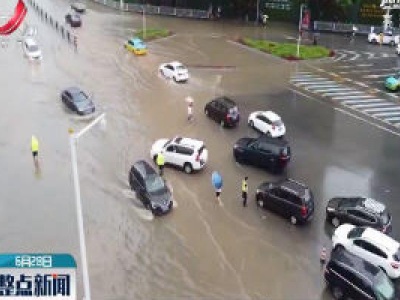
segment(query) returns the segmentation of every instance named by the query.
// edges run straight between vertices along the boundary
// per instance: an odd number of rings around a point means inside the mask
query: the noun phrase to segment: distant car
[[[79,2],[75,2],[71,4],[71,8],[76,12],[81,13],[85,13],[86,9],[86,5],[83,3]]]
[[[25,38],[23,42],[23,48],[25,56],[28,57],[29,60],[41,60],[42,58],[42,53],[36,41],[32,38]]]
[[[276,183],[264,182],[256,189],[256,204],[260,207],[271,210],[287,218],[289,218],[292,224],[300,223],[304,223],[312,218],[314,211],[314,200],[312,192],[307,186],[292,179],[286,179]]]
[[[335,299],[379,300],[391,300],[400,299],[394,285],[382,269],[372,264],[360,257],[349,252],[342,248],[335,248],[331,253],[330,258],[324,270],[324,274],[325,280]]]
[[[205,114],[209,117],[214,120],[222,126],[225,127],[233,127],[237,125],[240,119],[240,115],[236,103],[231,99],[227,97],[223,96],[215,99],[207,103],[204,109]]]
[[[191,173],[196,170],[200,170],[204,167],[207,162],[208,158],[208,151],[205,146],[204,142],[195,139],[182,137],[176,137],[170,140],[166,139],[161,139],[156,141],[152,146],[150,153],[151,158],[156,160],[158,153],[162,152],[164,156],[166,165],[169,164],[183,169],[185,173]]]
[[[173,61],[173,62],[161,64],[159,68],[159,72],[165,77],[169,79],[173,79],[176,82],[186,82],[189,78],[189,73],[187,68],[181,63],[177,61]]]
[[[150,164],[143,160],[139,160],[133,164],[130,170],[129,177],[129,181],[131,188],[136,194],[139,199],[147,209],[148,209],[155,215],[162,215],[168,213],[173,208],[173,200],[171,192],[164,180],[153,168]]]
[[[396,78],[395,76],[391,76],[385,79],[385,88],[390,91],[394,92],[398,90],[400,85],[399,77]]]
[[[85,92],[79,88],[75,87],[70,87],[61,92],[61,99],[64,104],[68,108],[72,111],[77,113],[79,115],[85,115],[93,113],[95,111],[95,107],[93,102],[89,96]]]
[[[396,47],[396,51],[397,55],[399,55],[400,57],[400,43],[398,43]]]
[[[333,247],[342,247],[354,254],[383,269],[390,278],[396,278],[400,277],[400,244],[390,237],[381,232],[369,227],[361,227],[349,224],[342,224],[334,232],[332,238]]]
[[[291,157],[291,150],[288,142],[283,139],[277,139],[263,135],[258,138],[251,138],[247,137],[239,139],[234,145],[233,150],[233,154],[236,161],[240,163],[252,165],[270,170],[274,172],[280,172],[285,169]]]
[[[143,41],[139,38],[135,37],[127,41],[124,46],[126,49],[132,52],[136,55],[143,55],[147,53],[147,48]]]
[[[67,23],[72,27],[81,27],[82,23],[81,16],[75,13],[68,13],[65,17],[66,23]]]
[[[285,126],[282,121],[280,117],[275,113],[271,111],[257,111],[250,114],[248,120],[248,124],[252,127],[259,131],[272,137],[281,137],[285,135],[286,131]]]
[[[25,28],[23,32],[23,36],[27,38],[31,37],[32,38],[36,36],[37,34],[37,27],[32,26],[29,26],[25,27]]]
[[[336,197],[329,200],[326,209],[326,219],[336,227],[343,223],[348,223],[360,226],[368,226],[389,234],[391,230],[391,217],[384,204],[373,199],[364,197]]]
[[[397,44],[399,44],[400,36],[398,35],[394,35],[390,32],[385,32],[387,33],[383,33],[383,44],[387,45],[394,46]],[[376,44],[379,44],[380,42],[380,33],[377,33],[373,32],[368,34],[368,42]]]

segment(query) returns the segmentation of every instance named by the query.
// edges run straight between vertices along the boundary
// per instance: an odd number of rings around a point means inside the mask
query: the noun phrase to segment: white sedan
[[[186,82],[189,78],[189,73],[187,68],[181,63],[177,61],[173,61],[173,62],[161,64],[159,68],[159,70],[160,74],[167,78],[172,79],[176,82]]]
[[[400,277],[400,244],[389,236],[375,229],[367,227],[360,227],[349,224],[343,224],[336,229],[332,237],[333,247],[343,247],[348,251],[383,269],[391,279]]]
[[[23,42],[23,48],[25,55],[26,56],[27,56],[29,60],[41,60],[42,58],[42,53],[38,45],[34,39],[32,38],[26,38]]]
[[[391,33],[383,33],[383,39],[382,43],[386,45],[394,46],[397,44],[399,44],[400,36],[398,35],[394,35]],[[368,42],[376,44],[379,44],[380,42],[380,34],[378,33],[373,32],[368,34]]]
[[[285,135],[286,131],[285,126],[282,121],[280,117],[275,113],[271,111],[255,111],[249,115],[248,124],[259,131],[272,137],[280,137]]]

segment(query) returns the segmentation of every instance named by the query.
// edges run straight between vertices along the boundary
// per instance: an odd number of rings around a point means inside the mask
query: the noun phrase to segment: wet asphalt
[[[2,249],[8,252],[70,252],[80,263],[68,135],[68,128],[81,129],[91,120],[77,117],[62,107],[59,95],[63,88],[76,84],[94,95],[98,111],[107,113],[107,130],[94,128],[79,141],[78,154],[92,299],[331,299],[322,278],[323,270],[318,262],[322,245],[330,246],[331,227],[325,223],[325,204],[329,198],[339,195],[367,195],[386,203],[393,217],[393,236],[399,240],[398,170],[400,141],[398,136],[348,114],[321,98],[298,92],[289,82],[290,75],[309,68],[308,64],[288,62],[243,48],[229,40],[242,35],[276,39],[295,36],[295,27],[278,25],[267,32],[262,28],[229,22],[223,23],[147,16],[147,27],[165,27],[175,32],[173,36],[148,43],[149,55],[137,58],[124,50],[123,44],[142,23],[141,15],[116,12],[88,2],[89,9],[83,20],[83,28],[75,30],[79,38],[77,53],[55,30],[40,20],[31,8],[26,21],[39,27],[38,40],[43,52],[43,61],[38,64],[27,61],[15,34],[1,50],[0,57],[3,107],[1,113],[0,155],[4,172],[0,176],[2,215]],[[171,214],[154,220],[129,191],[127,176],[131,164],[138,159],[149,159],[150,146],[157,139],[177,135],[203,139],[209,151],[209,162],[204,170],[190,176],[170,167],[165,172],[168,183],[172,186],[177,205]],[[268,109],[277,112],[285,123],[293,156],[285,174],[277,176],[262,170],[236,164],[232,156],[232,145],[242,136],[258,136],[245,122],[251,111]],[[312,222],[304,226],[292,226],[288,220],[257,208],[254,202],[255,189],[261,182],[278,180],[286,175],[307,184],[315,194],[316,208]],[[238,103],[242,121],[238,128],[224,129],[205,117],[202,109],[209,100],[218,95],[228,95]],[[157,70],[159,63],[176,59],[188,65],[191,77],[187,84],[176,84],[159,77]],[[211,184],[211,172],[218,169],[224,179],[221,208],[215,200]],[[41,171],[35,174],[29,145],[32,133],[39,137]],[[61,21],[67,8],[67,1],[43,1],[41,5]],[[241,207],[240,184],[243,176],[249,176],[249,207]],[[194,97],[194,122],[187,123],[185,96]],[[310,64],[326,70],[333,69],[334,62],[319,61]],[[348,45],[344,38],[327,36],[337,48]]]

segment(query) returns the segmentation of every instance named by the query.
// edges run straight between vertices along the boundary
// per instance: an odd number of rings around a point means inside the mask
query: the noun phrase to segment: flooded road
[[[69,149],[68,128],[80,129],[90,121],[77,118],[62,106],[59,95],[63,88],[76,85],[93,94],[98,111],[107,113],[107,127],[105,131],[95,128],[79,140],[78,154],[92,299],[330,299],[323,282],[319,256],[322,245],[329,245],[331,227],[325,225],[325,203],[332,195],[361,194],[375,197],[387,203],[393,215],[398,216],[399,207],[395,200],[398,193],[398,138],[343,114],[326,105],[294,93],[288,89],[288,78],[299,66],[244,49],[227,39],[248,32],[255,35],[266,33],[257,28],[209,22],[147,16],[148,27],[166,27],[174,32],[175,36],[148,43],[149,55],[137,58],[124,50],[123,44],[141,24],[141,15],[120,14],[89,2],[89,9],[83,20],[83,28],[75,30],[79,38],[78,54],[50,27],[40,21],[31,9],[27,21],[39,27],[38,40],[43,50],[43,61],[39,64],[31,64],[23,57],[21,47],[16,41],[10,41],[8,47],[0,49],[0,56],[3,108],[1,115],[0,153],[4,172],[0,178],[3,211],[0,225],[8,230],[3,233],[2,248],[9,252],[71,252],[79,260],[79,252]],[[151,161],[149,155],[151,145],[157,139],[177,135],[196,138],[204,141],[209,151],[209,163],[203,171],[191,175],[169,168],[165,170],[166,179],[173,188],[176,206],[170,215],[154,219],[130,192],[127,178],[131,163],[140,159]],[[285,122],[293,156],[286,174],[276,176],[262,170],[236,164],[232,156],[232,146],[239,137],[258,135],[245,124],[251,111],[268,109],[278,112]],[[316,213],[310,225],[297,227],[279,216],[257,209],[253,200],[256,187],[263,181],[276,180],[287,175],[310,186],[316,196]],[[230,95],[238,104],[242,119],[240,126],[234,129],[223,129],[203,115],[204,104],[217,95]],[[176,59],[188,65],[191,77],[187,84],[176,84],[159,77],[158,64]],[[35,176],[29,145],[31,134],[38,136],[41,144],[41,173]],[[217,169],[225,179],[221,206],[216,202],[211,184],[211,173]],[[44,0],[40,4],[60,20],[67,9],[67,2]],[[249,175],[249,207],[242,208],[240,189],[241,179]],[[194,97],[194,122],[187,123],[185,96]],[[394,237],[399,238],[399,221],[394,219]]]

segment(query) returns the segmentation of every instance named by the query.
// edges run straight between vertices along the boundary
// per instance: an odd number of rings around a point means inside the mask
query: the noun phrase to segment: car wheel
[[[257,199],[256,202],[257,206],[261,208],[265,207],[264,206],[264,201],[261,199]]]
[[[337,217],[333,217],[331,220],[332,225],[336,228],[340,225],[340,221]]]
[[[176,84],[178,82],[176,76],[173,76],[173,79]]]
[[[221,127],[225,127],[225,121],[222,119],[220,123]]]
[[[294,226],[297,222],[297,218],[295,216],[291,216],[290,219],[290,221]]]
[[[271,132],[267,131],[265,134],[269,137],[271,137]]]
[[[193,169],[191,164],[189,163],[185,163],[184,166],[184,172],[188,174],[192,173]]]
[[[391,47],[395,46],[395,42],[393,41],[392,40],[389,44],[391,45],[389,46],[393,46]]]
[[[251,119],[249,122],[249,126],[253,128],[254,128],[254,123]]]
[[[337,250],[345,249],[343,245],[339,244],[337,244],[334,249],[339,249]]]
[[[154,155],[153,158],[153,160],[156,164],[157,159],[157,155]]]
[[[337,286],[333,286],[332,289],[332,294],[335,300],[336,299],[342,299],[344,295],[342,290],[341,288]]]
[[[378,41],[375,39],[373,39],[372,42],[374,44],[378,44]]]
[[[206,108],[204,111],[206,116],[207,115],[208,117],[209,113],[208,110]]]

